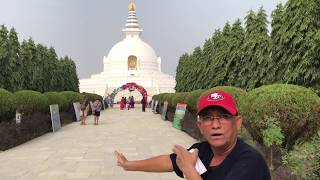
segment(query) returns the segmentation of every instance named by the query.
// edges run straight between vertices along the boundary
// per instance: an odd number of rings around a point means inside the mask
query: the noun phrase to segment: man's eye
[[[233,116],[231,116],[227,114],[222,114],[221,117],[225,119],[229,119]]]

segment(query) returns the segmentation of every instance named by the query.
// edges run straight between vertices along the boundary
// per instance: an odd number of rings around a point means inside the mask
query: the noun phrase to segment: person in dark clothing
[[[142,97],[141,103],[142,105],[142,112],[145,112],[145,108],[146,104],[145,97]]]
[[[262,155],[253,148],[237,137],[237,133],[240,129],[243,121],[237,110],[236,103],[231,95],[223,91],[211,91],[201,96],[198,104],[197,117],[197,125],[201,133],[206,141],[193,144],[190,148],[186,149],[179,145],[174,145],[172,154],[162,155],[143,160],[133,161],[128,161],[125,156],[117,151],[114,152],[117,159],[117,164],[125,170],[132,171],[165,172],[175,171],[178,176],[183,177],[189,180],[251,180],[271,180],[269,169]]]

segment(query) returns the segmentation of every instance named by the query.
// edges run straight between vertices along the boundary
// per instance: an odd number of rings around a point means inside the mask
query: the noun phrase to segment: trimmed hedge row
[[[227,86],[220,86],[209,89],[201,89],[190,92],[176,93],[165,93],[154,96],[153,99],[157,100],[161,103],[165,101],[169,101],[169,107],[174,108],[176,103],[184,103],[188,104],[187,108],[191,113],[195,113],[197,110],[197,103],[201,95],[212,90],[221,90],[229,92],[236,100],[238,105],[239,113],[243,116],[244,120],[243,124],[255,141],[256,141],[264,145],[262,132],[268,127],[266,122],[268,118],[274,118],[279,122],[281,130],[285,138],[282,147],[290,150],[297,141],[305,141],[310,140],[313,135],[320,129],[320,99],[314,90],[295,85],[283,84],[275,84],[264,86],[247,92],[239,88]],[[189,118],[190,119],[185,119],[183,123],[193,123],[196,121]],[[184,122],[186,121],[195,121],[193,122]]]
[[[7,121],[13,119],[15,115],[15,109],[14,97],[12,93],[4,89],[0,88],[0,122],[3,121]]]
[[[283,147],[290,150],[297,141],[304,141],[309,140],[316,133],[320,126],[320,98],[313,90],[303,87],[295,85],[283,84],[274,84],[260,87],[251,91],[240,100],[240,112],[244,115],[245,119],[244,123],[253,137],[260,143],[263,143],[262,130],[266,129],[266,123],[268,118],[273,118],[279,122],[284,138]]]
[[[58,104],[60,112],[67,112],[73,109],[73,102],[79,102],[80,100],[84,100],[93,101],[97,98],[102,99],[102,97],[98,95],[89,93],[81,93],[69,91],[59,92],[50,92],[42,93],[30,90],[25,90],[19,91],[12,93],[4,89],[0,89],[0,122],[5,121],[9,122],[13,120],[15,116],[15,111],[21,112],[25,115],[30,115],[36,112],[49,113],[50,111],[49,105],[54,104]]]

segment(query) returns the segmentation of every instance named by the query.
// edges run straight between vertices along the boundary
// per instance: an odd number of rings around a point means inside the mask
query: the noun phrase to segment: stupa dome
[[[141,39],[137,37],[126,37],[126,38],[114,45],[111,49],[108,54],[107,59],[108,62],[117,61],[117,62],[122,61],[126,62],[127,61],[129,56],[136,56],[138,61],[143,62],[152,62],[156,63],[157,57],[155,52],[153,48],[148,44]]]

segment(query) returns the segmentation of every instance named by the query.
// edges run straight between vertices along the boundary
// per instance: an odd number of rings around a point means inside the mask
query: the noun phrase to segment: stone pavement
[[[112,180],[176,180],[181,179],[173,173],[159,173],[131,172],[125,171],[116,165],[116,160],[113,154],[114,150],[118,150],[127,156],[129,160],[145,158],[157,155],[171,153],[174,144],[180,144],[187,148],[196,141],[185,133],[171,127],[171,122],[163,121],[160,116],[152,113],[151,109],[147,108],[145,113],[141,112],[141,106],[134,109],[120,111],[119,108],[108,109],[102,112],[99,126],[93,125],[93,117],[89,116],[87,120],[87,125],[83,126],[76,122],[65,126],[56,133],[49,133],[9,150],[0,153],[0,180],[65,180],[69,179]]]

